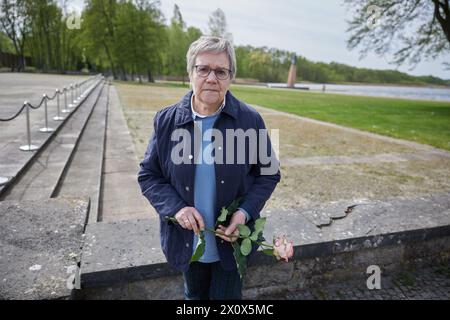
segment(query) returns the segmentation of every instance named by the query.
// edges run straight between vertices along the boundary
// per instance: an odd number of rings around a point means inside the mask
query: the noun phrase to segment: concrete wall
[[[365,282],[369,276],[366,272],[368,265],[378,265],[381,270],[381,277],[385,274],[392,274],[405,268],[429,264],[448,263],[450,255],[450,237],[443,237],[425,241],[374,248],[370,248],[349,252],[345,252],[319,257],[298,260],[286,263],[276,262],[260,265],[250,266],[244,282],[244,288],[243,293],[244,299],[256,299],[260,296],[287,290],[309,289],[319,284],[345,281],[351,279],[360,279]],[[182,276],[178,275],[117,284],[112,286],[75,290],[73,295],[73,299],[183,299],[183,281]]]

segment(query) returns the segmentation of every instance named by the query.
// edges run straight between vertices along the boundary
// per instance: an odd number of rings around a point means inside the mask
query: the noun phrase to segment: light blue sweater
[[[215,217],[216,189],[215,168],[211,154],[204,154],[200,151],[198,157],[203,157],[202,161],[198,159],[195,169],[194,198],[195,207],[203,217],[206,228],[215,229]],[[204,255],[200,258],[200,262],[210,263],[220,260],[215,240],[215,236],[212,232],[205,231],[205,241],[206,243]],[[199,122],[201,122],[203,140],[202,141],[200,150],[204,151],[207,146],[211,143],[211,134],[204,136],[205,131],[212,128],[219,114],[214,115],[202,118],[196,117],[195,120],[197,127]],[[193,249],[195,250],[199,239],[197,235],[194,235],[194,244]]]
[[[201,116],[193,112],[194,121],[199,128],[200,121],[202,130],[201,134],[202,138],[201,147],[196,164],[195,171],[194,194],[194,206],[203,217],[206,228],[215,229],[215,217],[216,193],[216,181],[214,160],[211,154],[211,146],[208,152],[203,152],[211,143],[211,130],[205,135],[204,133],[212,128],[219,115],[222,107],[216,113],[210,116]],[[205,252],[199,261],[205,263],[212,263],[220,260],[215,239],[215,235],[209,231],[205,231]],[[194,235],[193,251],[196,247],[199,239],[198,235]],[[241,208],[239,208],[246,216],[246,222],[250,218],[249,214]],[[199,159],[203,156],[202,160]]]

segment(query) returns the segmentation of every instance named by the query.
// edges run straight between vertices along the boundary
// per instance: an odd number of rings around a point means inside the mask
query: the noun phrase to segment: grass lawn
[[[315,93],[296,90],[261,88],[254,88],[242,86],[232,86],[231,90],[236,97],[248,103],[253,104],[319,120],[330,122],[350,127],[394,137],[432,145],[439,148],[450,150],[450,102],[441,102],[427,101],[357,96]]]
[[[247,103],[261,106],[298,115],[384,135],[431,145],[443,149],[450,150],[450,102],[442,102],[400,99],[322,93],[283,89],[252,87],[236,85],[232,85],[231,90],[237,98]],[[154,84],[144,83],[144,85],[189,89],[188,83],[184,86],[180,83],[172,82]],[[176,102],[179,97],[174,97]],[[117,83],[130,84],[126,82]]]

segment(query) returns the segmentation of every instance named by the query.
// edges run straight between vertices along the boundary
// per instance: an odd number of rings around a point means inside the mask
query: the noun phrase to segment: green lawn
[[[334,123],[350,127],[394,137],[432,145],[439,148],[450,150],[450,102],[440,102],[368,97],[317,93],[294,90],[262,88],[254,88],[234,85],[231,90],[236,97],[250,104],[254,104],[307,117]]]

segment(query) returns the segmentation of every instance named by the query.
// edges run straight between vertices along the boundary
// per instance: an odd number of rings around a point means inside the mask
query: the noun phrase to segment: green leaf
[[[251,240],[255,242],[257,241],[258,237],[259,231],[254,231],[249,238]]]
[[[223,207],[222,206],[221,212],[216,222],[216,227],[221,223],[225,222],[228,216],[230,216],[235,213],[237,209],[242,198],[238,198],[233,201],[232,202],[227,208]]]
[[[265,218],[260,218],[255,221],[255,231],[259,231],[258,233],[264,230],[265,222],[266,222],[266,218],[264,217]]]
[[[266,218],[260,218],[255,221],[255,229],[251,235],[250,238],[252,241],[257,242],[262,236],[263,231],[266,220]]]
[[[247,238],[242,241],[240,248],[242,255],[246,256],[249,255],[252,249],[251,240]]]
[[[273,253],[273,249],[265,249],[264,248],[263,253],[267,255],[271,256],[275,255]]]
[[[223,207],[222,207],[220,216],[218,217],[217,221],[219,222],[223,222],[225,221],[228,214],[228,210]]]
[[[245,275],[247,266],[246,263],[246,257],[242,255],[239,244],[237,242],[233,242],[232,244],[234,251],[233,250],[233,255],[234,255],[238,270],[241,280]]]
[[[229,213],[229,214],[233,214],[235,211],[236,213],[236,211],[239,206],[239,204],[242,198],[241,197],[236,199],[227,207],[227,209]]]
[[[205,251],[205,238],[204,231],[201,231],[200,234],[196,249],[195,249],[194,253],[191,258],[190,263],[198,261],[203,255]]]
[[[247,226],[242,224],[238,224],[237,227],[239,231],[239,235],[244,237],[248,237],[250,235],[251,231]]]

